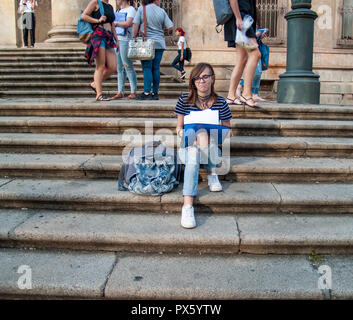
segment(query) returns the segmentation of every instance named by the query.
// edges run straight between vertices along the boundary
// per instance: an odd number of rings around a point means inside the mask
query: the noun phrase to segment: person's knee
[[[101,72],[103,72],[105,67],[105,64],[104,63],[100,64],[97,64],[96,62],[96,71]]]
[[[199,164],[199,148],[196,146],[189,146],[188,148],[187,146],[186,161],[185,165],[190,166],[198,166]]]
[[[257,49],[256,49],[252,51],[250,57],[252,57],[258,61],[261,57],[261,54],[259,50]]]

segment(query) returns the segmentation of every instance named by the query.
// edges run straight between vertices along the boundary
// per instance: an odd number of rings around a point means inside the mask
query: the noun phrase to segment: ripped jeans
[[[196,145],[190,146],[185,149],[185,166],[184,171],[183,196],[197,196],[198,179],[200,164],[202,164],[205,169],[211,171],[217,167],[218,161],[221,154],[221,151],[216,143],[211,143],[205,147],[201,147]]]

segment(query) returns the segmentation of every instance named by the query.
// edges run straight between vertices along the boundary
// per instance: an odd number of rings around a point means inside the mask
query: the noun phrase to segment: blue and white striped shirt
[[[224,98],[220,96],[218,96],[216,102],[209,108],[212,110],[218,110],[219,112],[219,120],[222,121],[227,121],[232,119],[232,115],[228,104]],[[189,114],[190,114],[191,111],[199,111],[200,109],[195,105],[191,105],[185,102],[185,100],[188,96],[188,94],[182,94],[179,99],[176,105],[174,112],[176,114],[185,116]]]

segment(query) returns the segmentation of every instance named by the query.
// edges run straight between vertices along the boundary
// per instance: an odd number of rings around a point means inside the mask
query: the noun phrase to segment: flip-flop
[[[242,95],[240,95],[240,101],[241,101],[246,105],[249,107],[254,108],[256,108],[260,109],[260,107],[259,106],[255,104],[255,102],[252,97],[248,98],[248,99],[246,98]],[[248,101],[251,100],[254,102],[254,105],[248,104]]]
[[[226,99],[230,101],[232,101],[232,103],[228,103],[228,105],[243,105],[243,103],[235,103],[235,100],[239,100],[240,101],[238,98],[232,99],[231,100],[228,96]]]
[[[110,101],[110,99],[105,96],[103,94],[99,95],[96,99],[96,101]]]

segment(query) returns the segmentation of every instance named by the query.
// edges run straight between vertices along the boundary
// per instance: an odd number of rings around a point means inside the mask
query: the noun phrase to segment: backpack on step
[[[90,39],[92,32],[93,34],[93,29],[91,23],[82,20],[82,11],[77,23],[77,33],[79,37],[80,41],[86,44]],[[105,15],[104,14],[104,8],[102,3],[101,0],[98,0],[99,7],[101,16]]]
[[[147,143],[141,147],[136,147],[131,150],[126,163],[123,164],[119,174],[118,187],[118,191],[129,191],[140,195],[159,196],[165,193],[172,191],[179,183],[181,171],[181,165],[178,164],[178,159],[176,151],[172,148],[166,148],[159,140]]]

